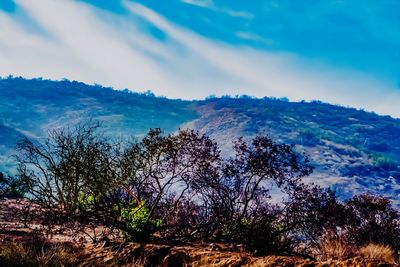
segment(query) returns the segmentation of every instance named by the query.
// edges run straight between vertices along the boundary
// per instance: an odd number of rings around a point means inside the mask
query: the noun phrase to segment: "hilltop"
[[[227,153],[232,139],[241,136],[249,138],[261,133],[268,135],[280,142],[295,144],[298,151],[306,153],[310,158],[315,171],[308,179],[313,182],[332,187],[340,196],[347,198],[355,193],[366,192],[384,195],[399,204],[397,199],[400,192],[400,120],[360,110],[317,102],[290,102],[285,99],[264,98],[258,99],[247,96],[214,98],[196,101],[173,100],[155,96],[151,92],[135,93],[128,90],[115,90],[97,85],[89,85],[78,82],[64,81],[51,81],[39,79],[8,78],[0,80],[0,170],[12,172],[13,159],[9,156],[15,153],[15,142],[19,136],[25,136],[35,139],[40,139],[46,136],[46,132],[56,127],[73,125],[80,121],[92,120],[101,122],[104,133],[112,138],[127,138],[131,136],[139,138],[151,128],[161,128],[166,132],[173,132],[180,128],[190,127],[211,136],[226,148]]]

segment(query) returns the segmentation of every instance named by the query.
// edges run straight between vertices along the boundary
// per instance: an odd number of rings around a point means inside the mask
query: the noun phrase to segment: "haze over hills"
[[[246,96],[214,98],[196,101],[173,100],[155,96],[151,93],[134,93],[127,90],[119,91],[97,85],[92,86],[77,82],[64,81],[28,80],[21,78],[0,79],[0,170],[12,171],[12,156],[15,152],[15,142],[21,135],[36,139],[45,137],[47,131],[57,127],[70,126],[82,121],[94,120],[102,123],[102,130],[107,136],[127,138],[132,135],[139,138],[151,128],[159,127],[169,133],[181,128],[189,127],[209,135],[222,145],[223,151],[228,153],[232,141],[239,136],[251,137],[257,134],[266,134],[281,142],[295,144],[298,150],[307,154],[315,168],[314,173],[307,179],[325,186],[331,186],[343,197],[348,197],[355,193],[367,192],[384,195],[399,204],[398,199],[400,192],[400,120],[363,111],[317,102],[289,102],[284,99],[265,98],[257,99]]]

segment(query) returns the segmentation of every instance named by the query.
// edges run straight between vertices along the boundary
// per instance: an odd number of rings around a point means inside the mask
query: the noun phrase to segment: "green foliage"
[[[82,192],[81,191],[78,195],[78,205],[81,210],[86,211],[94,207],[95,203],[95,199],[94,195],[88,194],[86,194]]]
[[[238,221],[224,225],[221,237],[224,242],[244,245],[248,250],[260,255],[267,253],[279,253],[281,249],[286,248],[282,242],[284,235],[282,235],[283,229],[279,223],[270,221],[261,217],[253,221],[247,218],[244,218]]]
[[[246,239],[246,234],[250,228],[251,226],[251,222],[248,218],[243,218],[237,222],[233,222],[225,224],[223,227],[221,235],[223,239],[230,241],[235,241],[238,243],[240,243]]]
[[[133,203],[126,207],[124,206],[116,206],[115,208],[125,227],[124,234],[126,238],[133,240],[139,241],[144,241],[149,239],[151,234],[154,230],[162,225],[162,219],[152,219],[150,216],[150,212],[148,207],[146,206],[145,201],[141,201],[139,204]]]

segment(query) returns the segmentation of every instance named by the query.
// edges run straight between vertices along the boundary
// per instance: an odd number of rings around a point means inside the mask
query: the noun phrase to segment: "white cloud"
[[[188,4],[197,6],[202,7],[206,7],[211,8],[209,7],[214,7],[214,4],[212,0],[182,0],[182,2]]]
[[[200,7],[209,9],[214,11],[223,13],[233,17],[238,17],[246,19],[251,19],[255,16],[247,12],[241,11],[237,11],[226,8],[224,8],[216,6],[213,0],[181,0],[182,3],[188,4]]]
[[[245,47],[239,47],[208,39],[172,23],[155,12],[139,4],[124,2],[131,14],[124,16],[108,13],[79,2],[64,0],[16,0],[17,5],[42,27],[46,35],[30,32],[12,15],[0,12],[0,75],[5,76],[9,74],[31,77],[40,77],[56,79],[67,78],[90,83],[97,83],[118,88],[128,88],[138,91],[149,89],[160,95],[190,99],[201,98],[211,94],[247,94],[257,96],[286,96],[294,100],[310,99],[319,99],[324,101],[363,108],[385,114],[400,116],[400,111],[396,107],[400,100],[400,94],[392,94],[395,85],[369,77],[351,70],[333,69],[315,62],[311,62],[291,54],[277,53],[269,53]],[[163,41],[156,39],[144,29],[139,27],[138,20],[145,20],[162,31],[168,37]]]
[[[267,39],[260,36],[254,33],[250,32],[236,32],[235,35],[241,39],[243,40],[247,40],[256,42],[261,43],[267,45],[271,45],[275,42],[271,39]]]

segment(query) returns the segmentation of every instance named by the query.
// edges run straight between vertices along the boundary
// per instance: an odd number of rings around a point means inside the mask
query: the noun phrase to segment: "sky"
[[[330,103],[359,108],[400,118],[400,0],[351,0],[280,0],[98,0],[0,0],[0,76],[14,75],[29,78],[39,77],[59,80],[64,78],[136,91],[152,90],[156,95],[172,98],[202,99],[210,95],[240,95],[286,97],[293,101],[306,100],[319,100]]]

